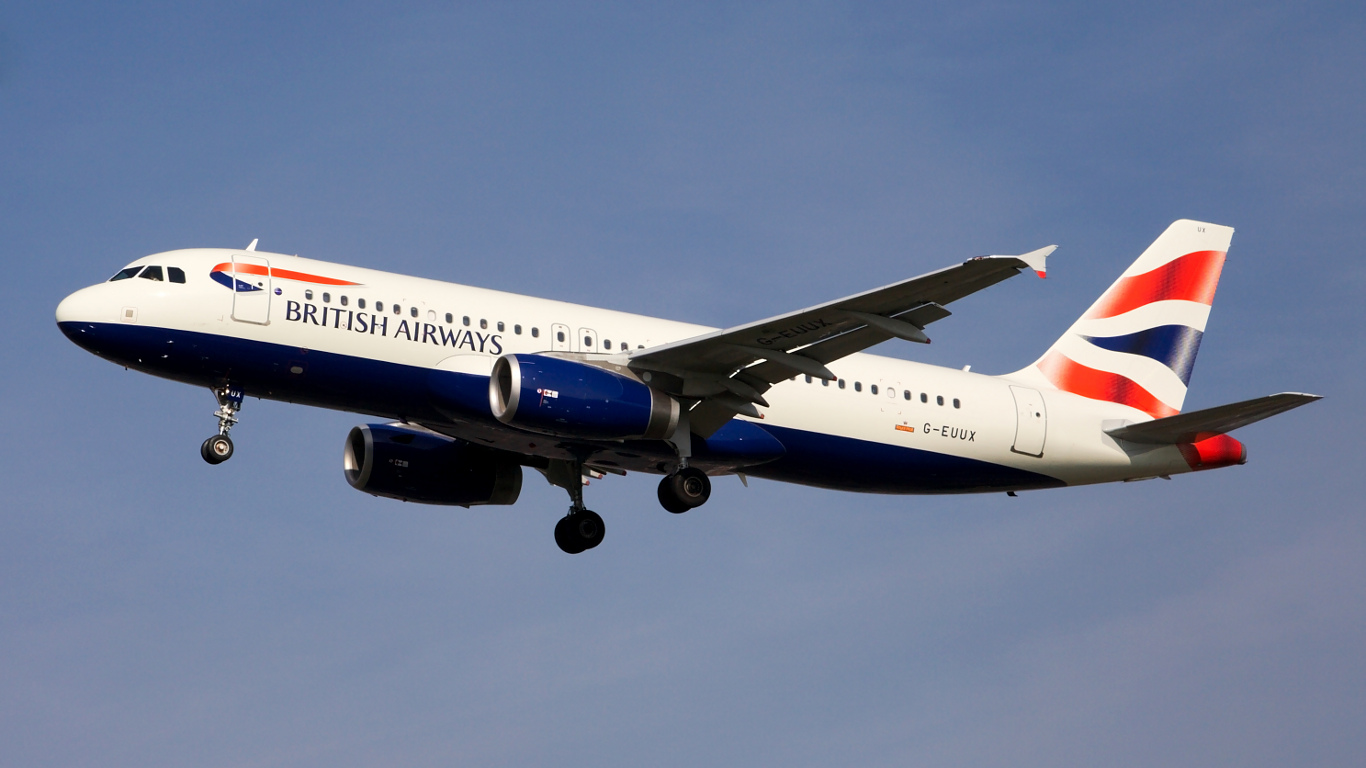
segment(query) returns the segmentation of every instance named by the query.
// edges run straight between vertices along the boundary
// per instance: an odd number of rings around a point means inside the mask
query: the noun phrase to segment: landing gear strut
[[[201,456],[208,464],[215,465],[228,460],[233,455],[234,447],[228,432],[238,421],[236,414],[240,411],[244,394],[241,389],[229,385],[225,385],[212,389],[220,408],[213,415],[219,419],[219,433],[206,439],[201,446]]]
[[[669,512],[679,514],[700,506],[708,501],[711,490],[711,485],[708,476],[700,470],[689,466],[683,466],[678,471],[663,478],[659,484],[657,494],[660,504]]]
[[[586,508],[583,501],[583,461],[577,460],[553,462],[547,476],[552,483],[566,489],[572,501],[568,513],[555,526],[554,534],[557,545],[567,554],[577,554],[597,546],[602,542],[605,534],[605,524],[598,514]]]

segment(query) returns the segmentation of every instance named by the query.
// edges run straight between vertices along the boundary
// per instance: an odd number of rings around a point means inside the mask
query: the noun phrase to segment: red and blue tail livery
[[[1175,414],[1181,410],[1233,231],[1230,227],[1184,220],[1173,223],[1033,366],[1056,389],[1088,398],[1123,405],[1156,419]]]
[[[950,316],[946,305],[1028,270],[1042,276],[1053,245],[1012,256],[979,256],[927,274],[751,323],[720,329],[255,250],[199,249],[173,251],[141,258],[105,282],[74,292],[57,307],[58,326],[71,341],[118,365],[212,390],[218,429],[199,448],[206,463],[221,464],[235,452],[230,434],[249,396],[372,415],[383,421],[354,427],[343,440],[343,471],[348,485],[377,497],[462,507],[515,504],[528,468],[569,494],[569,509],[554,525],[554,540],[565,553],[581,553],[603,542],[606,523],[584,503],[587,478],[657,475],[657,500],[670,513],[683,513],[708,503],[715,477],[738,475],[848,491],[895,494],[1014,493],[1180,474],[1243,464],[1248,450],[1228,432],[1317,399],[1313,394],[1282,393],[1183,414],[1182,410],[1233,229],[1186,219],[1173,223],[1034,364],[1014,373],[992,375],[867,354],[865,349],[892,339],[927,344],[929,326]]]

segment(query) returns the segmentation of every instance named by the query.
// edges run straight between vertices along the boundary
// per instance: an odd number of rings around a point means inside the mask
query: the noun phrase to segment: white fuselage
[[[184,270],[185,283],[134,278],[98,284],[67,297],[56,313],[64,331],[80,344],[75,329],[158,329],[185,335],[144,335],[96,353],[151,373],[210,386],[226,374],[212,363],[222,340],[239,356],[259,350],[297,350],[276,363],[287,386],[246,387],[249,395],[292,400],[396,418],[409,417],[397,405],[345,400],[348,389],[336,367],[310,365],[318,357],[486,377],[500,354],[561,352],[625,363],[629,352],[704,334],[712,328],[626,313],[277,254],[195,248],[158,254],[134,262]],[[1105,434],[1104,429],[1151,418],[1139,410],[1059,391],[1028,375],[991,376],[868,354],[855,354],[829,364],[837,383],[797,376],[768,390],[760,424],[774,433],[791,454],[819,443],[825,453],[814,460],[830,470],[816,477],[779,473],[778,478],[824,486],[891,492],[995,490],[1127,480],[1191,471],[1177,447],[1124,445]],[[881,485],[861,480],[848,446],[857,445],[882,457],[884,449],[914,449],[905,454],[968,460],[1042,476],[1053,482],[920,485],[913,479]],[[525,434],[492,422],[486,413],[471,413],[444,426],[447,434],[480,437],[483,442],[534,453]],[[209,276],[213,268],[235,260],[269,264],[258,291],[243,293]],[[938,458],[923,466],[915,460],[892,472],[936,472]],[[199,361],[191,365],[174,346],[193,339]],[[763,467],[730,469],[765,476]],[[952,471],[971,473],[972,462]]]

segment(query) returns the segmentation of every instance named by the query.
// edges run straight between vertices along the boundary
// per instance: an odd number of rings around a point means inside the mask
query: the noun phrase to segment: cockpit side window
[[[184,272],[181,268],[175,267],[167,267],[167,270],[169,281],[173,283],[185,283],[186,281]]]
[[[143,267],[140,265],[125,268],[109,279],[110,282],[131,278],[137,275],[139,271],[141,271]]]
[[[139,278],[146,279],[157,281],[163,281],[163,272],[161,266],[148,266],[140,273]]]

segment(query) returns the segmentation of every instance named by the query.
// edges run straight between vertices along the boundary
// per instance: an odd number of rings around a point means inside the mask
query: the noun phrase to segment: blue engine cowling
[[[470,506],[483,505],[509,505],[516,502],[522,486],[522,469],[520,464],[507,455],[460,440],[392,425],[372,424],[353,428],[347,438],[344,459],[345,477],[352,487],[373,495],[426,504]]]
[[[671,436],[680,418],[680,406],[676,400],[627,375],[571,360],[534,354],[508,354],[495,361],[489,384],[489,396],[492,413],[499,421],[522,429],[562,437],[600,439],[663,439]]]

